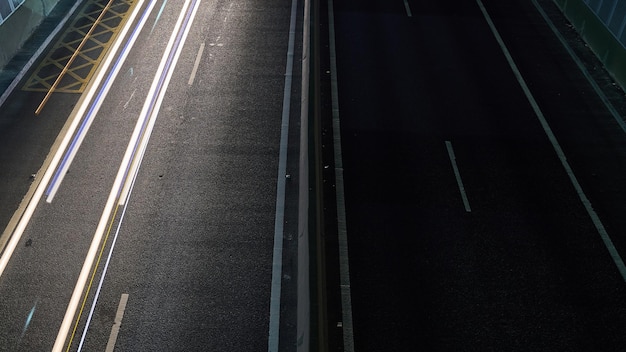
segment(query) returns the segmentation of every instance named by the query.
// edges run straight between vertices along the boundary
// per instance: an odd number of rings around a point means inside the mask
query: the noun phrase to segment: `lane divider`
[[[105,352],[113,352],[115,344],[116,343],[122,321],[126,307],[129,295],[127,294],[122,294],[120,300],[116,314],[114,324],[111,330],[110,336],[106,347]]]
[[[412,17],[412,13],[408,2],[407,0],[404,0],[404,4],[406,12],[408,17]]]
[[[53,347],[52,352],[61,352],[66,343],[70,329],[79,308],[80,299],[83,295],[88,296],[90,287],[87,287],[90,271],[98,269],[94,264],[103,237],[110,223],[113,210],[117,209],[124,184],[129,181],[128,177],[137,173],[141,162],[134,162],[135,158],[142,159],[168,85],[197,11],[201,0],[186,0],[174,28],[161,61],[138,120],[123,158],[103,212],[98,225],[75,287]],[[76,319],[80,320],[81,309]]]
[[[189,86],[193,85],[198,68],[204,51],[205,45],[204,41],[200,46],[194,63],[193,69],[191,73],[189,78],[188,83]]]

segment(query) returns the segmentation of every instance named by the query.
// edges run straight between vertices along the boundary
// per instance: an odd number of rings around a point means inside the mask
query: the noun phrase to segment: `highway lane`
[[[624,343],[623,329],[626,325],[624,278],[580,197],[588,197],[619,254],[623,253],[624,230],[619,212],[625,204],[620,176],[626,160],[623,154],[626,136],[563,48],[532,3],[485,1],[483,5],[537,104],[532,106],[479,6],[483,2],[359,1],[334,0],[339,115],[341,126],[355,349],[367,351],[400,350],[459,351],[620,350]],[[543,115],[565,156],[560,159],[541,122]],[[585,195],[579,194],[564,165],[570,166]],[[458,180],[462,180],[467,203],[463,199]]]
[[[101,217],[121,161],[166,46],[184,2],[157,1],[146,24],[94,122],[51,203],[41,200],[1,279],[2,350],[51,350],[84,260],[97,227],[106,223],[105,242],[96,275],[88,280],[89,296],[79,303],[80,320],[72,337],[75,319],[70,319],[71,350],[105,350],[119,311],[124,313],[116,344],[118,350],[262,350],[268,348],[274,235],[283,98],[291,14],[301,15],[302,5],[292,1],[203,1],[196,13],[156,123],[128,205],[114,206],[112,215]],[[41,117],[62,115],[61,107],[73,106],[73,97],[54,95]],[[291,127],[287,173],[297,174],[297,124]],[[282,349],[295,345],[293,322],[280,321]],[[293,83],[289,119],[298,120],[299,83]],[[296,187],[287,184],[287,201],[293,203]],[[298,16],[293,38],[301,38],[301,20]],[[285,220],[295,219],[295,209],[286,210]],[[109,264],[100,290],[99,283],[105,263]],[[91,304],[97,290],[99,299],[91,314]],[[50,126],[47,142],[54,138],[54,126]],[[33,96],[23,98],[24,105],[32,105]],[[298,80],[298,60],[295,61],[294,82]],[[10,130],[16,140],[24,131]],[[293,220],[284,230],[295,232]],[[289,281],[285,283],[286,292],[294,291]],[[110,263],[105,260],[114,242]],[[88,334],[82,334],[89,320]],[[294,57],[301,57],[296,46]],[[13,114],[28,113],[17,109]],[[287,244],[294,238],[286,235]],[[125,304],[119,309],[122,296]]]
[[[213,12],[199,13],[204,23],[215,24],[191,33],[187,61],[186,73],[173,80],[172,85],[186,87],[200,43],[205,43],[204,54],[192,87],[178,91],[170,97],[160,119],[165,122],[154,133],[154,149],[147,154],[126,216],[137,219],[121,229],[129,235],[120,239],[110,270],[110,289],[102,293],[103,300],[93,321],[87,346],[97,346],[106,337],[122,293],[129,293],[129,303],[118,342],[119,350],[265,350],[267,346],[276,179],[281,110],[290,8],[287,2],[220,3]],[[131,249],[141,245],[141,251]]]

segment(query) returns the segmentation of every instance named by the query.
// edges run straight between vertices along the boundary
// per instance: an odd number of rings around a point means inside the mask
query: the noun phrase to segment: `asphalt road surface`
[[[284,223],[285,255],[293,244],[296,210],[278,208],[280,198],[289,205],[297,195],[298,125],[300,108],[300,68],[303,2],[277,0],[249,1],[220,0],[158,1],[134,1],[137,14],[125,35],[120,35],[120,46],[112,62],[120,62],[121,52],[128,50],[124,63],[111,65],[104,77],[118,68],[107,95],[93,95],[102,104],[90,124],[82,124],[88,118],[72,113],[82,104],[78,94],[54,93],[38,117],[33,114],[45,93],[15,90],[0,110],[0,175],[3,227],[9,225],[0,279],[0,351],[247,351],[290,350],[295,344],[295,322],[280,319],[282,310],[295,311],[295,307],[281,306],[294,291],[288,262],[276,280],[275,241],[278,232],[275,222]],[[76,151],[72,160],[53,164],[56,150]],[[64,135],[82,136],[82,143],[72,142],[60,149]],[[271,302],[276,281],[284,290],[277,304]],[[68,165],[64,178],[55,174],[53,165]],[[9,224],[16,210],[22,221]],[[80,122],[73,133],[70,126],[75,120]],[[294,83],[286,89],[287,77]]]
[[[580,52],[580,62],[586,65],[618,110],[617,118],[610,112],[532,1],[505,1],[335,0],[328,18],[334,25],[339,112],[344,182],[355,351],[622,351],[626,343],[626,287],[622,257],[626,254],[626,134],[622,124],[624,93],[616,89],[549,0],[540,3],[571,47]]]
[[[626,251],[626,141],[624,93],[614,86],[550,1],[500,1],[320,0],[320,34],[333,36],[335,45],[318,36],[322,111],[323,160],[325,220],[327,307],[311,307],[327,319],[312,324],[329,339],[313,346],[340,350],[342,333],[348,350],[363,351],[621,351],[626,343],[626,269],[621,258]],[[45,93],[17,89],[0,108],[0,190],[3,252],[0,261],[0,351],[291,351],[296,349],[297,207],[303,2],[276,0],[225,0],[149,1],[137,2],[137,15],[121,39],[114,63],[128,46],[128,53],[106,95],[93,95],[101,104],[89,127],[70,132],[74,120],[79,128],[87,115],[76,114],[83,101],[78,94],[55,93],[39,116],[33,114]],[[342,211],[332,192],[344,188],[349,258],[340,258],[331,229]],[[339,118],[342,163],[332,169],[332,118]],[[350,288],[352,325],[348,325],[346,305],[336,295]],[[76,151],[71,163],[55,160],[56,151]],[[613,108],[607,107],[586,76],[594,78]],[[573,58],[548,23],[552,23],[578,58]],[[284,247],[282,262],[275,259],[275,239]],[[64,135],[84,138],[62,148]],[[334,187],[339,171],[344,187]],[[348,279],[338,262],[350,267]],[[339,110],[330,111],[333,98]],[[275,301],[276,287],[283,289]]]

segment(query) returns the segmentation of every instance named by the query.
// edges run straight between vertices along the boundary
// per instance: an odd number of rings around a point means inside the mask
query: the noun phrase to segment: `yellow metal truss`
[[[102,19],[98,24],[55,90],[55,92],[72,93],[82,93],[122,26],[135,0],[116,0],[104,15]],[[108,2],[107,0],[89,0],[82,8],[69,27],[48,53],[46,57],[32,74],[22,89],[26,91],[40,91],[45,92],[49,91],[55,81],[93,24],[98,18]]]

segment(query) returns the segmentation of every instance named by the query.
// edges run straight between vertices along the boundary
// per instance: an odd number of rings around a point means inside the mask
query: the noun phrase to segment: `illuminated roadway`
[[[38,117],[33,114],[45,93],[15,90],[0,111],[2,208],[2,226],[6,226],[0,270],[0,351],[259,351],[296,345],[294,323],[280,320],[280,302],[292,292],[290,264],[277,272],[275,237],[288,254],[297,214],[283,205],[294,200],[298,153],[297,122],[299,118],[302,2],[282,1],[147,0],[135,2],[133,21],[120,36],[117,50],[93,91],[92,98],[79,100],[79,95],[54,93]]]

